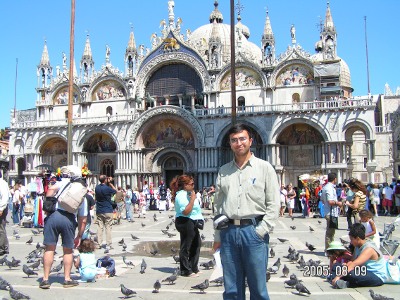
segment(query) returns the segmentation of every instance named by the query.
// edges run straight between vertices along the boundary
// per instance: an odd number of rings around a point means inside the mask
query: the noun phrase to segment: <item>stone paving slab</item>
[[[172,299],[222,299],[223,287],[211,285],[204,294],[190,288],[210,277],[213,270],[202,270],[199,278],[189,278],[179,277],[175,283],[171,285],[163,283],[159,293],[152,293],[154,281],[167,278],[178,265],[174,261],[169,250],[170,245],[176,245],[175,249],[179,247],[179,235],[170,238],[161,232],[171,221],[170,217],[175,213],[171,212],[156,212],[158,222],[153,221],[153,212],[147,212],[147,218],[136,218],[134,223],[123,222],[113,227],[113,244],[114,248],[109,254],[115,259],[117,267],[117,276],[112,278],[98,280],[94,283],[81,283],[76,288],[62,288],[63,274],[51,274],[50,279],[52,284],[50,290],[42,290],[38,288],[43,272],[42,268],[39,269],[39,276],[26,277],[21,268],[10,269],[6,266],[0,266],[0,276],[12,283],[16,289],[28,295],[33,299],[121,299],[123,295],[118,287],[121,283],[137,292],[135,298],[148,300],[157,299],[167,300]],[[290,270],[290,274],[294,273],[304,281],[304,285],[310,290],[311,295],[303,297],[310,299],[338,300],[357,299],[355,300],[370,299],[368,288],[347,289],[343,290],[333,289],[330,284],[318,277],[303,277],[303,271],[297,269],[296,265],[289,262],[284,258],[290,245],[300,252],[307,259],[321,260],[321,264],[327,264],[328,260],[323,253],[324,248],[325,220],[313,218],[306,219],[300,218],[299,214],[295,214],[294,221],[286,217],[278,219],[276,227],[270,241],[276,253],[275,257],[268,260],[269,267],[280,257],[282,264],[286,264]],[[34,249],[37,242],[42,242],[42,235],[34,236],[32,246],[25,243],[32,235],[31,229],[8,226],[7,230],[10,242],[10,253],[9,257],[14,256],[24,262],[25,256]],[[268,283],[268,288],[271,299],[298,299],[299,295],[294,289],[285,288],[283,282],[288,278],[284,278],[280,270],[277,274],[273,275]],[[212,222],[206,222],[203,233],[205,237],[201,254],[200,263],[210,261],[213,236]],[[385,285],[374,289],[378,293],[400,300],[400,286]],[[336,239],[347,236],[346,219],[340,217],[340,229],[336,234]],[[379,217],[376,221],[379,230],[383,231],[383,224],[394,221],[394,217]],[[140,274],[140,264],[143,258],[147,261],[148,268],[144,274]],[[126,267],[122,259],[123,254],[136,265],[132,268]],[[124,253],[118,243],[123,237],[128,247]],[[317,249],[311,253],[305,246],[306,241],[314,245]],[[161,254],[151,255],[150,250],[155,246],[160,249]],[[58,245],[55,265],[59,262],[62,249]],[[19,231],[20,239],[16,240],[12,236],[14,228]],[[8,292],[0,290],[0,297],[10,298]],[[398,227],[394,233],[393,238],[400,239],[400,231]],[[104,249],[100,249],[95,252],[97,257],[104,256]],[[277,240],[278,237],[289,239],[289,242],[282,243]],[[134,242],[130,236],[131,232],[140,239]],[[173,233],[177,233],[173,225],[169,231]],[[204,214],[208,217],[211,211],[205,210]],[[315,228],[314,232],[309,232],[309,226]],[[296,226],[296,230],[292,230],[289,226]],[[92,226],[92,231],[97,230]],[[398,249],[396,255],[400,255]]]

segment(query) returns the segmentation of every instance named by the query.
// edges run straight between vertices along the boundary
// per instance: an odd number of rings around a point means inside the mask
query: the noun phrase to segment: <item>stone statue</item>
[[[292,43],[296,43],[296,30],[294,25],[292,23],[290,31],[291,35]]]
[[[173,14],[174,2],[175,1],[172,0],[168,1],[168,9],[169,15],[172,15]]]
[[[67,63],[66,65],[67,58],[65,52],[62,53],[63,59],[63,69],[66,69],[67,67]]]
[[[110,55],[111,51],[108,45],[106,45],[106,63],[109,63],[110,61]]]

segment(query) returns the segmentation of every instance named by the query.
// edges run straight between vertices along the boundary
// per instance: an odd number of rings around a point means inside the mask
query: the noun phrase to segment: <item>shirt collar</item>
[[[255,158],[254,153],[251,153],[251,157],[249,159],[242,167],[243,168],[239,168],[235,161],[235,160],[234,158],[231,162],[231,166],[236,168],[239,169],[244,169],[247,165],[251,166],[255,165]]]

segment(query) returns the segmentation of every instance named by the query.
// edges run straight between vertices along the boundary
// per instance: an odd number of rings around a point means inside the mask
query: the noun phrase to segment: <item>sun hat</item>
[[[346,249],[340,241],[333,241],[329,244],[329,248],[328,246],[327,251],[332,250],[346,250]]]
[[[81,169],[79,167],[72,165],[69,165],[61,167],[61,174],[62,174],[69,177],[80,177],[81,175]]]

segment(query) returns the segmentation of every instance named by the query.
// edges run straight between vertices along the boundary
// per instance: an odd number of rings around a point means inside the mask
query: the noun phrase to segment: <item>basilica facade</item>
[[[125,71],[120,71],[110,63],[110,50],[107,45],[104,65],[96,70],[88,35],[78,71],[74,70],[72,141],[73,163],[79,166],[87,164],[93,175],[104,174],[115,177],[118,185],[129,184],[140,189],[146,181],[157,185],[162,179],[168,183],[177,174],[190,173],[194,175],[198,187],[209,186],[214,183],[220,166],[232,159],[227,133],[231,123],[231,56],[230,25],[226,24],[215,0],[206,24],[192,31],[181,27],[182,19],[174,14],[174,1],[166,1],[166,19],[162,20],[160,33],[152,35],[151,48],[136,44],[133,30],[130,34],[125,54],[120,54],[125,63]],[[291,44],[284,53],[276,53],[273,26],[267,11],[260,46],[249,41],[250,31],[238,14],[235,27],[236,103],[237,121],[245,123],[252,128],[252,150],[256,156],[269,161],[274,167],[281,182],[297,184],[299,175],[306,173],[316,177],[329,172],[337,172],[339,181],[354,176],[366,183],[390,181],[398,173],[399,155],[395,130],[391,129],[391,117],[396,114],[395,106],[388,105],[384,95],[353,97],[349,66],[338,55],[337,41],[338,36],[328,3],[324,22],[312,54],[306,51],[296,42],[296,27],[290,28]],[[62,65],[53,70],[49,57],[49,50],[45,42],[41,59],[37,69],[38,80],[36,104],[34,108],[17,112],[11,122],[9,178],[23,178],[28,182],[41,172],[36,166],[47,165],[55,169],[67,163],[68,70],[65,54]],[[398,104],[398,96],[388,100]],[[92,183],[97,184],[97,176],[92,176]]]

